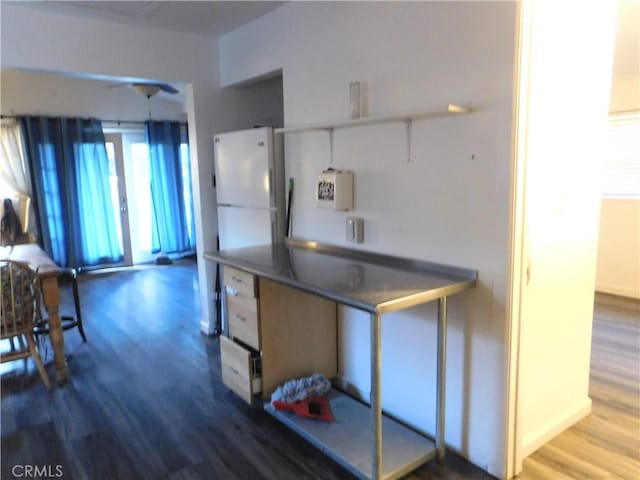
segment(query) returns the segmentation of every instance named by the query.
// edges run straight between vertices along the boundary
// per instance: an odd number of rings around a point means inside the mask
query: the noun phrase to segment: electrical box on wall
[[[329,208],[341,211],[349,210],[353,209],[353,172],[342,171],[329,168],[318,175],[315,191],[316,193],[316,206],[324,208]]]

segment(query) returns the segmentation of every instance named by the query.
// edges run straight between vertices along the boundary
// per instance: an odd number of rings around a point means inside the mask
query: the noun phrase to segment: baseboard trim
[[[592,403],[591,398],[587,397],[571,410],[562,415],[558,415],[551,421],[545,423],[533,433],[524,437],[521,451],[523,459],[530,455],[553,438],[590,414],[592,407]]]
[[[636,299],[640,299],[640,291],[631,288],[619,287],[607,285],[596,285],[596,292],[608,294]]]
[[[213,335],[214,333],[214,328],[212,324],[207,320],[203,319],[200,323],[200,328],[201,332],[209,336]]]

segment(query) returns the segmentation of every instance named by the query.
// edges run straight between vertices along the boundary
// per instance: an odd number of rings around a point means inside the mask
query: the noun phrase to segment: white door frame
[[[120,207],[120,219],[122,235],[123,249],[123,258],[122,265],[127,266],[132,266],[133,262],[130,229],[129,213],[128,208],[126,178],[125,174],[124,161],[122,135],[114,133],[107,133],[105,136],[105,142],[114,144],[116,171],[118,179],[118,199]]]

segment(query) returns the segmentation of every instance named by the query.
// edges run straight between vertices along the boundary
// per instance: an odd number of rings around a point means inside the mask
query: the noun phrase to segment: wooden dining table
[[[64,383],[68,378],[68,373],[64,351],[64,339],[59,309],[60,305],[60,298],[58,280],[61,270],[38,244],[21,244],[16,246],[0,247],[0,259],[8,259],[27,263],[33,270],[37,270],[38,277],[41,283],[44,303],[47,309],[49,317],[49,334],[54,353],[54,357],[56,372],[56,378],[59,383]]]

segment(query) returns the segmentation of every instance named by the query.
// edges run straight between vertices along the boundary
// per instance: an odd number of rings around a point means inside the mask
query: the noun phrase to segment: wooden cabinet
[[[225,266],[223,270],[223,277],[225,286],[227,323],[230,338],[237,339],[255,349],[260,351],[260,341],[258,315],[258,295],[257,280],[253,275],[231,267]]]
[[[250,404],[253,396],[261,391],[260,363],[260,358],[253,352],[247,349],[223,336],[221,336],[220,341],[222,363],[222,377],[223,383],[231,389]]]
[[[337,375],[337,342],[336,303],[250,274],[225,265],[223,275],[226,294],[228,337],[220,337],[222,377],[224,384],[250,404],[254,396],[261,392],[263,400],[267,400],[278,386],[288,380],[320,372],[329,379]]]
[[[223,273],[226,290],[229,295],[234,296],[239,296],[242,298],[253,298],[257,297],[257,280],[254,275],[228,266],[224,266]]]
[[[257,303],[255,299],[251,302],[244,301],[233,297],[227,297],[227,305],[228,325],[229,333],[232,338],[237,338],[258,351],[260,348],[260,341]]]

